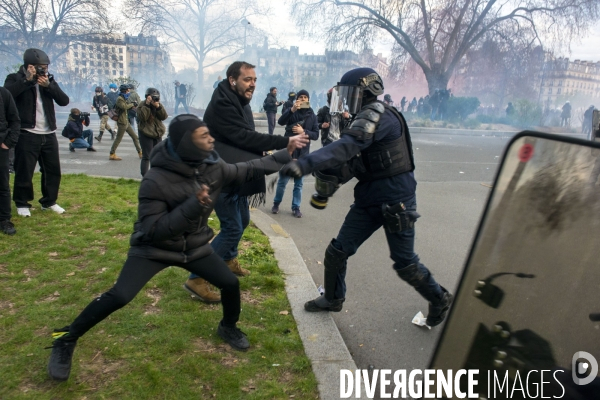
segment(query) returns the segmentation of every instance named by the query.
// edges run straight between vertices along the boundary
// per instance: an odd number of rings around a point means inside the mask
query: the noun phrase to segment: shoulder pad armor
[[[361,111],[369,109],[374,110],[380,114],[383,114],[385,111],[385,106],[381,103],[378,101],[371,103],[363,107],[362,107]]]
[[[342,131],[342,134],[349,134],[362,141],[369,140],[373,135],[376,129],[382,114],[386,111],[384,105],[378,102],[374,102],[363,107],[348,127]]]

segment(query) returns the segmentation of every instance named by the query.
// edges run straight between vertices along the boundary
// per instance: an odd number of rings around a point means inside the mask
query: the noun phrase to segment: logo
[[[590,383],[597,377],[598,373],[598,364],[596,359],[590,353],[583,351],[578,351],[573,355],[572,362],[572,377],[575,384],[580,385],[586,385]],[[583,359],[587,361],[579,361]],[[581,377],[586,375],[588,377]]]

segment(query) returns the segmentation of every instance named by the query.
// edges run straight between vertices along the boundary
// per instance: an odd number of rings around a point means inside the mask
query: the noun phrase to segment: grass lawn
[[[62,215],[39,210],[40,174],[34,176],[35,199],[31,218],[18,217],[13,207],[13,220],[18,233],[14,236],[0,236],[0,399],[311,399],[318,398],[317,384],[291,314],[282,276],[266,237],[254,226],[246,230],[241,245],[241,264],[253,271],[249,277],[241,278],[242,308],[239,326],[248,336],[251,346],[248,352],[235,352],[216,335],[216,328],[222,316],[221,305],[208,305],[191,299],[181,287],[189,274],[183,269],[171,267],[154,277],[129,305],[113,314],[80,339],[75,351],[70,380],[58,384],[48,377],[46,368],[50,353],[51,331],[69,324],[90,301],[113,285],[125,260],[133,225],[137,215],[137,181],[91,178],[84,175],[63,175],[58,203],[68,211]],[[211,223],[214,230],[219,226],[215,216]]]

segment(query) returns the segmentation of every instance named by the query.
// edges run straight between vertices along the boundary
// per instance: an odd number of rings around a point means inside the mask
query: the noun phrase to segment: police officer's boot
[[[313,300],[306,302],[304,306],[305,310],[309,312],[329,311],[338,312],[342,310],[343,304],[346,298],[335,298],[336,283],[339,271],[346,266],[347,255],[342,251],[334,247],[332,243],[330,243],[326,251],[324,262],[324,278],[325,294]]]
[[[443,322],[452,303],[453,299],[453,295],[449,293],[446,289],[437,283],[429,271],[425,266],[418,264],[411,264],[406,267],[396,270],[400,278],[415,288],[415,290],[425,298],[429,303],[429,308],[426,322],[428,326],[432,327],[438,325]]]
[[[94,138],[99,142],[101,142],[101,141],[104,131],[100,131],[99,135]]]

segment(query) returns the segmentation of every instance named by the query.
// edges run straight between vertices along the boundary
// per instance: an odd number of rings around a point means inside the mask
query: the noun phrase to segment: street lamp
[[[241,23],[244,27],[244,52],[245,54],[246,46],[247,28],[248,25],[250,25],[250,22],[245,18],[241,21]]]

